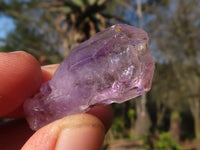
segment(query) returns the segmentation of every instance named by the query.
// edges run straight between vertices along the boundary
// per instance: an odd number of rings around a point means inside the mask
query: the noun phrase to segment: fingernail
[[[56,68],[60,65],[58,64],[50,64],[52,65],[48,65],[42,66],[42,68],[47,69]]]
[[[51,65],[46,65],[41,67],[42,69],[43,70],[44,70],[52,74],[53,75],[58,67],[60,65],[58,64],[53,64]]]
[[[105,134],[105,129],[101,128],[103,127],[96,124],[80,124],[82,125],[77,125],[69,128],[63,129],[60,133],[57,142],[55,150],[101,150]]]

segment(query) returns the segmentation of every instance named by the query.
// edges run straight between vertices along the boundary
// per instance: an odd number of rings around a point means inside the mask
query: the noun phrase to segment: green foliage
[[[42,60],[41,57],[46,58],[40,63],[44,65],[45,64],[58,63],[61,61],[62,57],[59,48],[60,50],[60,44],[58,35],[55,30],[55,25],[53,28],[53,23],[48,20],[47,16],[46,16],[43,8],[39,8],[38,5],[40,1],[31,0],[27,1],[21,1],[15,0],[13,1],[1,1],[0,4],[5,5],[5,9],[4,9],[0,7],[0,13],[9,17],[13,19],[15,24],[15,30],[11,31],[8,35],[7,38],[2,40],[3,44],[0,49],[0,51],[10,52],[11,51],[22,50],[32,54],[33,55],[39,60]]]
[[[172,121],[170,122],[176,121],[180,123],[181,123],[181,117],[179,112],[177,111],[173,111],[175,112],[172,112],[170,120]]]
[[[136,114],[135,115],[135,110],[133,109],[129,109],[128,112],[128,117],[130,118],[134,118]]]
[[[145,149],[146,150],[152,150],[150,141],[149,137],[150,139],[150,136],[144,136],[146,137],[141,137],[138,139],[144,143],[143,145]]]
[[[111,129],[116,139],[117,138],[123,138],[124,136],[124,130],[125,128],[124,123],[121,118],[116,118],[114,121],[112,126]]]
[[[155,149],[158,150],[181,150],[181,149],[180,145],[176,144],[175,142],[168,133],[164,132],[163,132],[159,135],[159,139],[155,144]]]
[[[92,5],[97,1],[95,0],[71,0],[71,3],[72,2],[78,6],[81,7],[84,5]],[[69,0],[69,1],[70,1],[70,0]]]
[[[128,117],[130,121],[130,126],[132,126],[133,128],[136,114],[134,109],[130,108],[128,111]],[[132,135],[132,134],[131,133],[131,135]],[[131,136],[131,138],[132,138],[132,137]]]

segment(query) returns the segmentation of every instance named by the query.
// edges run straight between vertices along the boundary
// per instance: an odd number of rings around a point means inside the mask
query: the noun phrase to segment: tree
[[[47,58],[51,58],[51,55],[61,55],[64,57],[66,57],[72,48],[81,42],[87,39],[91,36],[100,31],[106,27],[108,23],[108,18],[114,18],[113,16],[106,13],[106,7],[109,3],[105,0],[68,0],[36,1],[32,0],[28,1],[20,1],[16,0],[8,3],[4,1],[0,3],[2,7],[0,7],[0,11],[16,20],[16,30],[8,36],[7,40],[5,41],[6,45],[3,49],[11,49],[15,48],[28,51],[35,55],[36,57],[40,57],[40,55],[47,55]],[[57,59],[53,60],[54,64]]]
[[[199,139],[200,137],[200,93],[199,95],[200,87],[200,74],[199,67],[200,69],[199,60],[199,50],[198,45],[200,37],[200,30],[199,26],[200,22],[199,18],[200,14],[198,10],[199,4],[200,6],[199,0],[185,1],[187,0],[177,0],[170,3],[168,8],[159,9],[155,9],[154,12],[156,12],[157,25],[155,25],[155,20],[152,20],[150,25],[155,29],[152,35],[157,48],[157,53],[160,52],[160,57],[159,61],[163,62],[163,58],[165,63],[170,63],[172,67],[174,74],[174,78],[176,78],[176,83],[180,86],[175,90],[178,92],[169,97],[175,100],[177,105],[176,106],[180,105],[185,100],[189,106],[193,116],[195,124],[195,130],[196,138]],[[172,91],[171,88],[167,90]],[[157,22],[160,21],[160,23]]]
[[[55,32],[53,23],[51,22],[50,18],[47,18],[43,9],[39,8],[38,9],[39,1],[30,0],[25,2],[23,1],[14,0],[9,2],[3,1],[0,2],[0,12],[4,15],[13,19],[15,23],[15,30],[10,33],[9,32],[8,38],[4,40],[5,46],[1,47],[1,51],[5,51],[22,50],[26,51],[32,54],[37,58],[39,59],[42,57],[46,59],[45,64],[53,63],[57,63],[60,62],[61,56],[60,50],[58,49],[61,49],[58,34]]]
[[[70,50],[79,43],[86,40],[87,39],[95,34],[95,33],[105,29],[108,23],[108,18],[113,18],[113,16],[105,13],[106,7],[108,5],[108,1],[104,0],[55,0],[54,2],[46,3],[41,4],[40,6],[44,8],[48,8],[48,14],[51,15],[53,14],[56,15],[55,20],[56,29],[59,34],[60,38],[61,36],[63,51],[65,56],[67,56]]]

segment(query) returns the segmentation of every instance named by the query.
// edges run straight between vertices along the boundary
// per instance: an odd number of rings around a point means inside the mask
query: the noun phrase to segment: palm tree
[[[42,7],[47,8],[48,8],[49,12],[49,15],[51,15],[55,16],[55,23],[56,29],[61,37],[64,56],[68,55],[69,51],[76,45],[92,36],[97,32],[98,32],[102,30],[106,27],[106,19],[108,18],[112,18],[112,16],[107,14],[105,14],[106,4],[109,2],[105,0],[57,0],[54,2],[41,4]]]

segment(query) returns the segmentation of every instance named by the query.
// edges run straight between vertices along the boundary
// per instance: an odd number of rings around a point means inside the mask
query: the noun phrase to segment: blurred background
[[[36,57],[42,65],[60,63],[69,53],[73,47],[92,36],[96,33],[114,24],[123,23],[142,28],[148,33],[150,38],[149,45],[151,53],[155,61],[156,67],[151,91],[144,95],[135,99],[122,104],[113,104],[114,114],[114,119],[112,127],[108,133],[105,140],[103,150],[152,150],[200,150],[200,0],[0,0],[0,52],[8,52],[20,50],[26,51]]]

